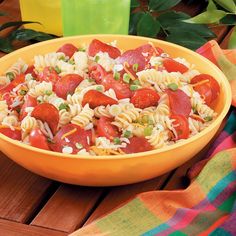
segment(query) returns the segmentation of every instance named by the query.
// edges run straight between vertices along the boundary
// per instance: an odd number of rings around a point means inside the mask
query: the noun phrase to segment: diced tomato
[[[22,120],[23,120],[26,115],[27,117],[28,112],[27,114],[26,109],[28,107],[33,107],[37,106],[38,103],[36,98],[33,97],[27,94],[25,97],[25,101],[22,107],[21,106],[20,115],[19,119]]]
[[[153,106],[157,106],[158,102],[160,98],[159,94],[154,90],[152,89],[146,88],[143,88],[136,90],[131,98],[130,102],[134,104],[135,107],[143,109],[147,107]]]
[[[207,105],[209,105],[215,100],[216,100],[219,95],[220,91],[220,87],[218,83],[211,75],[205,74],[200,74],[198,75],[197,75],[191,79],[191,84],[195,84],[197,85],[193,87],[195,91],[197,91],[202,97],[205,101]]]
[[[55,85],[54,90],[58,97],[60,97],[64,99],[66,99],[68,94],[73,94],[76,88],[81,82],[83,79],[84,78],[77,74],[67,74],[57,81]]]
[[[97,82],[95,83],[101,84],[104,77],[108,74],[103,67],[99,64],[95,64],[95,65],[89,67],[89,70],[88,75],[89,73],[89,78],[93,79]]]
[[[171,58],[164,58],[163,61],[163,65],[168,72],[179,72],[183,74],[184,73],[188,71],[189,70],[188,67],[183,64],[178,62]]]
[[[15,79],[14,79],[7,85],[0,89],[0,95],[4,95],[3,94],[11,91],[17,86],[25,81],[25,76],[24,74],[20,74],[16,76]]]
[[[39,73],[38,77],[39,81],[41,81],[52,82],[53,86],[60,78],[60,76],[59,76],[54,68],[50,66],[48,66],[44,68],[43,71],[44,72]]]
[[[89,90],[89,91],[85,93],[82,102],[82,106],[84,106],[88,103],[91,108],[94,108],[98,106],[105,105],[103,106],[111,105],[119,103],[114,99],[96,90]]]
[[[61,52],[63,53],[70,58],[74,55],[74,53],[78,51],[77,47],[72,44],[68,43],[63,45],[57,50],[57,52]]]
[[[75,154],[84,147],[87,151],[92,144],[92,134],[91,130],[85,130],[79,126],[74,124],[67,124],[60,129],[54,137],[50,146],[52,150],[58,152],[62,152],[63,148],[66,147],[71,147],[73,151],[71,153]]]
[[[110,122],[114,121],[110,118],[104,117],[103,115],[97,122],[97,132],[98,136],[105,137],[108,139],[113,140],[113,138],[121,136],[120,135],[120,134],[117,127],[115,126]]]
[[[89,44],[88,51],[88,55],[93,57],[99,52],[107,52],[110,57],[114,59],[120,56],[121,54],[119,49],[117,48],[102,42],[96,39],[95,39]]]
[[[52,131],[53,134],[55,134],[57,130],[59,121],[59,113],[57,109],[54,105],[47,103],[41,103],[43,104],[38,104],[34,109],[31,114],[31,116],[44,122],[48,122],[47,123]]]
[[[129,139],[130,143],[124,148],[122,148],[123,151],[128,154],[132,153],[136,153],[148,151],[153,150],[153,148],[149,142],[148,142],[146,138],[142,137],[133,137]]]
[[[111,88],[114,90],[118,99],[130,98],[132,94],[131,89],[130,91],[129,85],[121,82],[122,81],[117,81],[114,79],[112,74],[106,74],[108,75],[104,77],[101,83],[105,88],[107,90]]]
[[[190,131],[188,121],[186,117],[182,115],[171,115],[170,118],[174,120],[173,123],[172,123],[177,134],[176,140],[183,139],[187,139],[189,137]]]
[[[190,99],[182,90],[178,89],[174,91],[170,89],[167,89],[166,92],[168,96],[169,100],[169,105],[171,113],[171,114],[176,115],[182,115],[186,117],[188,117],[191,111],[191,103]]]
[[[31,130],[29,137],[29,141],[31,146],[46,150],[50,150],[48,143],[46,138],[39,128],[34,128],[36,129]]]
[[[127,63],[132,67],[135,64],[137,64],[137,71],[140,71],[145,69],[145,65],[146,65],[145,59],[141,52],[136,50],[128,50],[122,54],[117,60],[117,62],[122,64]]]
[[[16,140],[20,141],[21,139],[21,131],[17,129],[13,130],[11,128],[7,127],[0,126],[0,133],[1,133],[6,136],[15,140]]]
[[[30,65],[25,72],[25,74],[26,74],[30,73],[35,79],[37,76],[34,70],[35,69],[34,65]]]

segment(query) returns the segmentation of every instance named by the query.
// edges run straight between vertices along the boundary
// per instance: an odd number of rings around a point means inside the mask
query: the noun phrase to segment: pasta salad
[[[35,55],[30,66],[21,59],[11,66],[4,74],[0,75],[0,133],[11,138],[38,148],[69,154],[92,155],[112,155],[142,152],[161,148],[181,141],[197,134],[210,125],[217,115],[213,108],[220,92],[220,84],[210,75],[201,73],[191,64],[183,58],[173,58],[161,49],[148,42],[140,47],[122,52],[113,42],[108,44],[95,39],[88,45],[79,48],[69,43],[61,46],[57,51],[42,55]]]

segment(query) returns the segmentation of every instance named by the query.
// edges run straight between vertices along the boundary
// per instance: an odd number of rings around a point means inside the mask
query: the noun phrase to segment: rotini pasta
[[[165,52],[160,54],[154,47],[148,52],[135,54],[137,58],[130,56],[134,50],[121,54],[118,48],[110,48],[111,52],[101,50],[96,47],[84,46],[84,51],[74,49],[69,54],[61,52],[53,52],[42,55],[35,55],[33,63],[26,72],[28,66],[24,61],[19,60],[0,76],[0,128],[17,130],[21,141],[30,145],[34,145],[32,140],[36,134],[44,141],[44,149],[70,154],[81,155],[117,155],[136,152],[136,150],[148,151],[170,145],[193,136],[202,131],[212,123],[217,115],[214,110],[212,98],[217,99],[220,92],[217,81],[214,81],[214,90],[210,83],[215,79],[198,71],[195,66],[183,58],[173,58]],[[171,62],[175,64],[175,68],[170,67]],[[18,74],[21,80],[14,80]],[[207,92],[213,95],[207,98]],[[10,84],[10,89],[3,89]],[[107,43],[104,48],[111,47]],[[179,64],[182,69],[177,69]],[[205,91],[207,87],[210,91]]]

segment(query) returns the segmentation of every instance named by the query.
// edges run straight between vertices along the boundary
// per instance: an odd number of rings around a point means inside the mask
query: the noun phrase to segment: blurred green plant
[[[214,26],[215,25],[228,25],[233,26],[233,30],[230,37],[228,45],[228,48],[236,48],[236,0],[209,0],[207,6],[206,11],[192,18],[185,20],[186,23],[201,24],[211,24],[213,28]]]
[[[189,48],[195,50],[201,46],[205,43],[210,39],[216,37],[212,30],[206,25],[200,23],[198,24],[194,24],[186,21],[193,18],[184,12],[177,12],[170,9],[177,5],[182,0],[150,0],[147,2],[147,6],[143,7],[138,0],[131,0],[131,8],[130,21],[129,34],[156,38],[161,38],[166,40]],[[189,3],[194,2],[190,0]]]
[[[26,21],[10,21],[12,22],[7,22],[1,25],[0,26],[0,33],[9,28],[13,28],[13,30],[6,36],[0,36],[0,51],[7,53],[11,52],[15,50],[15,41],[33,42],[37,42],[55,38],[55,36],[41,32],[36,31],[31,29],[25,29],[20,27],[24,25],[32,23],[36,23],[38,22]],[[3,16],[7,14],[3,12],[0,12],[0,16]]]

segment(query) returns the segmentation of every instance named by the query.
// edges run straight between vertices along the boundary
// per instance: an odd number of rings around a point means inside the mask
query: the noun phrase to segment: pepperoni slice
[[[137,90],[136,90],[131,98],[130,102],[134,104],[135,107],[143,109],[147,107],[154,106],[156,106],[158,103],[160,97],[158,93],[155,90],[147,88],[142,88]]]
[[[46,150],[50,150],[48,143],[46,138],[39,128],[37,128],[33,129],[30,133],[29,137],[29,141],[31,145],[31,146]]]
[[[111,123],[113,120],[113,119],[106,117],[102,116],[97,122],[97,132],[98,136],[105,137],[108,139],[113,140],[114,137],[116,137],[120,136],[119,132],[117,127],[111,124]]]
[[[77,74],[67,74],[57,81],[55,85],[54,90],[58,97],[60,97],[64,99],[66,99],[68,94],[73,94],[76,88],[81,82],[83,79],[84,78]]]
[[[67,124],[60,129],[54,137],[51,144],[50,143],[50,148],[54,151],[59,152],[63,152],[63,148],[66,147],[71,147],[72,149],[72,153],[75,154],[84,147],[87,151],[89,148],[91,144],[92,146],[92,134],[91,130],[87,130],[87,131],[82,128],[81,127],[74,124]]]
[[[147,140],[146,138],[142,137],[133,137],[129,139],[130,143],[124,148],[122,148],[123,151],[128,154],[132,153],[136,153],[148,151],[153,150],[153,148]]]
[[[141,52],[142,51],[136,50],[128,50],[122,54],[117,60],[117,62],[122,64],[127,63],[132,67],[134,64],[138,64],[137,71],[141,71],[144,70],[146,64],[145,59]]]
[[[120,56],[121,54],[119,49],[117,48],[102,42],[96,39],[95,39],[89,44],[88,51],[88,55],[93,57],[99,52],[107,52],[110,57],[114,59]]]
[[[25,74],[26,74],[30,73],[35,79],[37,76],[34,69],[35,69],[34,65],[30,65],[25,72]]]
[[[27,94],[25,97],[25,101],[20,111],[20,114],[19,119],[22,120],[23,120],[26,115],[27,117],[28,112],[27,114],[26,109],[28,107],[33,107],[37,106],[37,99]]]
[[[170,118],[174,120],[173,123],[172,123],[177,134],[176,140],[183,139],[187,139],[189,136],[190,132],[189,125],[188,121],[186,117],[182,115],[171,115]]]
[[[13,130],[8,127],[6,127],[0,126],[0,133],[1,133],[6,136],[15,140],[16,140],[20,141],[21,139],[21,131],[16,129],[14,130]]]
[[[182,90],[178,89],[174,91],[170,89],[167,89],[166,92],[169,98],[169,104],[170,110],[173,115],[182,115],[186,117],[188,117],[191,111],[191,103],[190,99]]]
[[[77,47],[72,44],[68,43],[63,45],[57,50],[57,52],[61,52],[63,53],[70,58],[73,56],[76,51],[78,51]]]
[[[150,44],[145,44],[135,49],[135,50],[141,53],[142,53],[142,54],[146,59],[147,60],[151,60],[149,59],[153,56],[157,56],[161,55],[164,51],[160,48],[158,47],[154,47]]]
[[[209,105],[215,100],[216,100],[219,95],[220,91],[220,87],[217,81],[211,75],[205,74],[201,74],[197,75],[191,79],[191,84],[196,84],[198,85],[194,86],[194,90],[198,92],[204,99],[207,105]],[[201,83],[202,82],[204,83]]]
[[[183,64],[178,62],[171,58],[164,58],[163,61],[163,65],[165,69],[169,72],[179,72],[183,74],[184,73],[188,71],[189,70],[188,67],[187,67]]]
[[[88,103],[91,108],[95,108],[95,107],[103,105],[105,106],[110,105],[117,104],[117,101],[114,99],[96,90],[88,90],[90,91],[86,92],[83,98],[82,102],[82,106],[84,106]]]
[[[59,113],[56,107],[51,104],[47,103],[41,103],[43,104],[39,104],[36,106],[31,114],[31,116],[44,122],[48,122],[47,123],[52,131],[53,135],[54,134],[56,133],[59,121]]]

